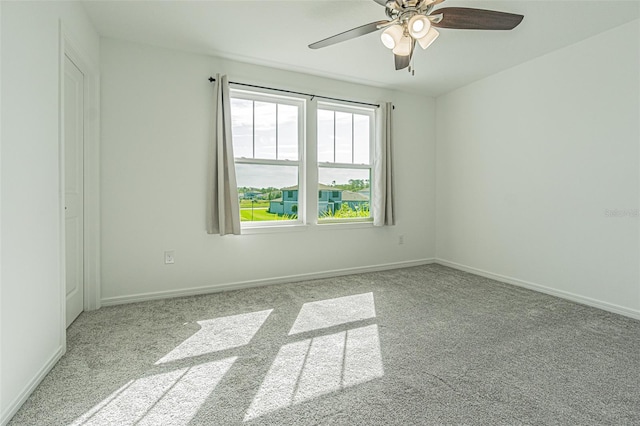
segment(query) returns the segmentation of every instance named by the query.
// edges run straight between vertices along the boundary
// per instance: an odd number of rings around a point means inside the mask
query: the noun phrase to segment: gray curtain
[[[382,103],[377,111],[376,121],[377,129],[377,146],[375,151],[374,168],[374,195],[373,208],[374,226],[382,226],[395,225],[394,207],[392,155],[392,113],[393,107],[390,102]]]
[[[214,86],[214,102],[212,118],[211,162],[210,166],[208,199],[207,206],[207,233],[212,234],[232,234],[239,235],[241,232],[239,206],[234,159],[231,128],[230,94],[227,76],[221,76],[217,74]]]

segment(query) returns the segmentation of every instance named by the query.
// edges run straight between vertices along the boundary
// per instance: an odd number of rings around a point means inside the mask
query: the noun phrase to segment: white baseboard
[[[488,278],[501,282],[529,289],[561,298],[614,313],[640,320],[640,310],[635,310],[595,299],[560,290],[534,283],[490,272],[443,259],[436,258],[434,263]]]
[[[129,303],[178,297],[191,296],[233,290],[271,285],[342,276],[355,274],[388,270],[431,264],[436,260],[432,258],[358,267],[302,274],[271,278],[199,287],[176,290],[171,290],[105,298],[101,299],[101,306],[110,306]]]
[[[326,278],[355,274],[388,270],[431,264],[435,263],[495,280],[501,282],[529,289],[600,309],[640,320],[640,311],[545,286],[511,277],[498,274],[439,258],[429,258],[416,260],[333,270],[304,274],[293,275],[264,279],[253,280],[206,286],[183,289],[144,293],[101,299],[101,306],[109,306],[146,301],[197,295],[248,288]]]
[[[0,424],[3,426],[7,424],[36,388],[64,354],[64,347],[60,346],[44,365],[20,393],[9,405],[6,411],[1,415]]]

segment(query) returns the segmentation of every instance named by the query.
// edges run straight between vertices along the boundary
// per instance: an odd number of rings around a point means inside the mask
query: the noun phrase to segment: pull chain
[[[410,63],[408,67],[408,72],[413,76],[415,76],[415,67],[413,55],[410,60]]]

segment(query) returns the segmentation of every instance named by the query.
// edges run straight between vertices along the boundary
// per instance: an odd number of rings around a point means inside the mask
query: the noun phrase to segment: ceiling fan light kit
[[[411,62],[416,41],[422,49],[426,49],[438,38],[439,32],[433,27],[454,29],[489,30],[510,30],[516,27],[523,20],[523,15],[479,9],[457,7],[441,8],[434,11],[433,7],[445,0],[373,0],[384,7],[388,20],[375,22],[357,27],[309,45],[313,49],[318,49],[383,29],[381,40],[384,46],[394,52],[396,70],[407,68]]]
[[[426,49],[437,39],[440,34],[435,28],[431,27],[425,36],[417,40],[422,49]]]
[[[428,18],[424,15],[417,13],[409,19],[407,26],[409,34],[415,39],[418,40],[426,36],[431,26],[431,23]]]
[[[404,35],[404,31],[402,25],[392,25],[387,28],[381,35],[381,40],[384,45],[389,49],[393,50]]]
[[[407,35],[403,35],[392,51],[395,55],[402,56],[409,56],[411,52],[412,48],[412,38]]]

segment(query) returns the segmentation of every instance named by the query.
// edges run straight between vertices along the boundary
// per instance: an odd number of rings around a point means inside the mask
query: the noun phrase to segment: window
[[[371,202],[372,162],[374,147],[374,109],[324,103],[309,103],[304,99],[231,89],[231,111],[232,131],[241,220],[244,228],[291,224],[308,224],[371,220],[370,206]],[[317,119],[317,132],[306,132],[305,120],[307,116]],[[317,162],[305,153],[317,151]],[[313,197],[317,188],[318,198]]]
[[[303,106],[303,100],[232,90],[231,107],[233,142],[239,198],[241,221],[245,223],[283,221],[300,222],[298,200],[303,192],[299,184],[301,153]]]
[[[326,104],[319,104],[317,114],[317,123],[318,181],[321,189],[331,190],[331,198],[327,200],[320,197],[318,204],[318,216],[321,221],[336,220],[370,219],[372,168],[374,110],[370,109],[358,108]]]

